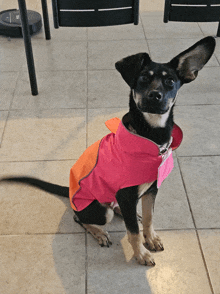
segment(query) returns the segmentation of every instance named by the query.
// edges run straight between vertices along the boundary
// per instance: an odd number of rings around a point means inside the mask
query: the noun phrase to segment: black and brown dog
[[[169,63],[159,63],[153,62],[147,53],[141,53],[127,57],[116,63],[116,68],[120,73],[125,81],[131,89],[130,96],[129,111],[124,122],[125,127],[131,132],[148,139],[160,146],[165,146],[170,142],[172,130],[174,125],[173,116],[173,110],[178,90],[184,84],[193,81],[212,55],[215,48],[215,39],[212,37],[206,37],[175,57]],[[128,234],[128,238],[133,248],[135,257],[140,264],[149,265],[156,265],[149,250],[154,251],[164,250],[160,239],[153,229],[152,218],[155,199],[158,190],[157,185],[157,180],[152,182],[121,189],[115,195],[125,222]],[[100,245],[105,246],[112,245],[108,233],[104,231],[98,226],[110,222],[113,216],[113,212],[111,208],[95,200],[91,204],[81,211],[76,211],[76,220],[89,232],[98,240]],[[54,194],[67,197],[69,196],[69,188],[51,184],[40,180],[27,177],[9,177],[1,179],[1,181],[10,181],[27,183]],[[137,203],[140,198],[142,199],[142,213],[143,233],[146,243],[142,244],[142,238],[139,230],[136,207]]]

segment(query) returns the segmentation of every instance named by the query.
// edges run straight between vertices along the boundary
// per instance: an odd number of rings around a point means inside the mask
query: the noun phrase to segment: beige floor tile
[[[8,293],[12,294],[21,293],[32,293],[69,294],[74,293],[81,294],[85,293],[85,240],[83,235],[70,235],[58,235],[2,236],[0,237],[1,259],[0,269],[1,273],[0,287],[2,293]]]
[[[88,39],[91,40],[126,40],[133,39],[131,40],[140,39],[145,39],[143,28],[140,22],[139,21],[139,25],[132,25],[134,24],[116,26],[102,27],[88,28]]]
[[[88,236],[88,294],[115,293],[124,293],[128,294],[145,293],[153,294],[170,293],[170,294],[179,293],[183,294],[187,293],[191,294],[212,293],[209,284],[195,233],[192,231],[164,231],[159,233],[163,240],[165,247],[165,251],[158,253],[153,253],[156,263],[156,267],[145,267],[137,264],[135,260],[131,259],[133,255],[132,250],[124,234],[118,233],[112,234],[113,245],[109,248],[100,248],[92,238]],[[104,267],[106,271],[106,275],[102,273]]]
[[[59,41],[65,42],[69,42],[86,41],[87,39],[87,28],[77,27],[59,27],[59,29],[55,29],[54,26],[53,18],[52,14],[49,14],[49,20],[51,37],[51,41],[54,42],[61,42]],[[46,43],[45,37],[44,28],[43,28],[40,33],[39,33],[33,38],[38,39],[44,39]],[[50,10],[49,8],[50,6],[48,2],[48,4],[48,10]]]
[[[0,7],[3,11],[3,9],[7,10],[5,9],[18,9],[19,5],[18,7],[18,1],[16,0],[2,0],[0,4]],[[27,9],[35,9],[38,3],[40,3],[40,0],[33,0],[29,1],[26,1],[26,5]],[[48,3],[52,1],[49,1],[51,0],[47,1]]]
[[[163,11],[164,9],[164,1],[162,0],[155,1],[153,0],[146,1],[144,0],[140,0],[140,9],[141,13],[143,11],[152,11],[150,12],[159,11]]]
[[[215,53],[214,53],[217,58],[219,65],[220,63],[220,42],[219,38],[216,38],[216,44]]]
[[[149,39],[148,42],[149,48],[153,61],[158,62],[168,62],[177,55],[187,49],[201,39],[201,38],[188,39],[174,38],[175,39],[169,38],[165,38],[167,39]],[[219,66],[218,62],[215,56],[213,55],[209,61],[206,66]]]
[[[147,39],[149,39],[180,38],[180,35],[183,39],[190,38],[203,38],[203,34],[200,28],[197,23],[172,22],[164,23],[163,20],[163,16],[164,18],[163,12],[159,13],[145,12],[146,13],[141,13],[141,17],[143,26],[146,34]]]
[[[184,158],[179,158],[180,166],[183,176],[187,192],[195,221],[198,228],[220,228],[219,208],[220,204],[220,198],[219,200],[220,190],[219,178],[220,176],[220,156],[215,156],[213,157],[206,157]]]
[[[2,138],[6,122],[8,116],[8,112],[6,111],[0,111],[0,145],[1,147],[2,139]]]
[[[120,73],[116,70],[110,70],[88,71],[88,108],[101,108],[114,107],[112,108],[121,107],[128,107],[129,101],[129,94],[130,90],[129,87],[122,78]]]
[[[209,36],[207,35],[216,36],[218,27],[218,22],[207,22],[201,23],[201,22],[197,24],[199,25],[201,29],[204,34],[204,35]]]
[[[110,133],[109,129],[106,127],[105,122],[110,119],[115,117],[122,118],[124,114],[128,113],[128,109],[124,108],[120,109],[121,108],[102,108],[98,109],[89,109],[88,114],[88,146],[89,146],[98,140],[99,140],[104,136],[109,133]]]
[[[147,44],[145,40],[125,40],[121,41],[90,41],[88,45],[88,66],[89,70],[100,69],[115,69],[115,63],[121,59],[129,55],[135,54],[141,52],[148,52],[148,48]]]
[[[18,76],[18,72],[2,72],[0,75],[1,96],[0,103],[0,110],[8,110],[12,101],[16,85]]]
[[[85,232],[78,224],[73,221],[73,212],[68,198],[64,198],[50,194],[24,184],[8,183],[0,183],[0,197],[1,201],[0,214],[0,234],[27,234],[66,233]],[[51,183],[69,187],[69,172],[71,167],[75,161],[41,161],[39,162],[9,162],[0,164],[0,177],[13,176],[30,176],[38,178]]]
[[[219,124],[220,116],[219,117],[220,109],[220,105],[204,105],[202,106],[177,106],[174,111],[175,115],[175,120],[178,125],[182,128],[183,132],[183,141],[180,147],[176,151],[179,156],[188,156],[211,155],[219,155],[219,130],[216,126]]]
[[[69,41],[67,42],[82,41],[86,41],[87,39],[87,28],[75,27],[59,27],[59,29],[55,29],[54,26],[52,11],[52,4],[49,3],[51,1],[46,1],[48,2],[49,21],[51,37],[51,41],[53,42],[57,42],[63,41],[61,42]],[[35,38],[33,39],[41,39],[46,41],[44,42],[48,42],[45,39],[44,27],[42,27],[41,31],[33,37]],[[39,11],[42,15],[41,8],[41,2]]]
[[[163,183],[160,188],[157,195],[155,205],[154,215],[153,219],[154,223],[154,227],[157,229],[179,229],[194,228],[192,219],[187,200],[180,173],[179,167],[176,158],[174,161],[174,168],[172,172],[168,177]]]
[[[45,72],[37,71],[37,81],[38,85],[39,95],[35,96],[30,95],[30,85],[29,80],[28,73],[24,72],[20,72],[19,76],[12,106],[12,109],[52,109],[57,108],[82,108],[86,107],[87,95],[87,75],[85,71],[53,71],[51,72],[47,71]]]
[[[134,259],[130,260],[133,256],[133,252],[128,244],[125,233],[111,233],[111,238],[113,245],[108,248],[100,247],[97,242],[89,234],[87,242],[88,244],[87,250],[88,254],[88,294],[116,293],[129,294],[143,293],[150,294],[151,292],[149,284],[146,278],[146,267],[138,265]],[[124,254],[123,247],[126,254],[126,258]]]
[[[7,36],[1,35],[0,38],[0,43],[2,47],[3,43],[8,43],[9,42],[9,38]]]
[[[54,29],[53,25],[53,21],[51,19],[50,25],[51,23],[51,35],[52,41],[74,41],[72,42],[81,41],[86,41],[87,39],[87,28],[75,27],[67,28],[69,27],[59,27],[59,29]]]
[[[26,63],[25,54],[24,43],[22,39],[10,39],[10,41],[5,42],[1,43],[0,48],[0,57],[1,71],[19,71],[24,63],[25,65]]]
[[[32,42],[34,59],[35,61],[35,66],[37,71],[44,71],[51,70],[49,71],[66,70],[85,70],[87,65],[87,42],[65,42],[61,40],[57,41],[53,40],[48,41],[36,39],[33,39]],[[22,69],[26,70],[27,66],[23,65]]]
[[[220,67],[206,67],[202,69],[202,70],[199,74],[196,80],[186,85],[183,85],[181,89],[179,91],[179,96],[178,94],[176,105],[192,105],[199,104],[197,105],[206,104],[220,104],[219,94],[220,86],[219,88],[220,72]]]
[[[152,293],[183,293],[181,294],[190,293],[194,294],[207,293],[212,293],[208,280],[195,233],[192,231],[175,231],[165,232],[159,232],[164,243],[165,251],[160,254],[155,254],[156,266],[147,272],[147,277],[152,289]]]
[[[220,230],[200,230],[199,232],[198,230],[200,240],[201,242],[202,248],[210,277],[212,285],[213,285],[214,293],[220,293],[220,278],[219,280],[220,272],[220,268],[219,264],[220,258],[220,245],[219,247],[220,241]]]
[[[85,110],[63,109],[55,110],[39,110],[11,111],[4,135],[2,147],[0,150],[0,155],[1,161],[17,161],[48,160],[71,159],[77,159],[85,149]]]

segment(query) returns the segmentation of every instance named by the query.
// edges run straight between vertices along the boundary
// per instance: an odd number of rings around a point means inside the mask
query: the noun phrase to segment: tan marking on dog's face
[[[150,77],[151,76],[155,75],[154,74],[154,73],[151,69],[149,72]]]
[[[166,71],[162,71],[162,75],[165,76],[167,75],[167,72]]]

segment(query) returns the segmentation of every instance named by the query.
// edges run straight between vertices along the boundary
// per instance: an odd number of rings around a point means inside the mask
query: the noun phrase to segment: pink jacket
[[[89,205],[92,201],[97,200],[101,203],[108,203],[117,201],[115,197],[118,190],[124,188],[154,181],[158,179],[158,169],[161,165],[160,177],[160,184],[171,171],[173,166],[172,150],[176,149],[180,144],[182,140],[182,130],[175,124],[172,133],[173,140],[169,151],[170,155],[167,161],[163,161],[164,155],[160,154],[159,146],[154,142],[133,133],[126,129],[122,122],[118,118],[114,118],[106,122],[107,126],[112,132],[99,141],[89,147],[72,167],[70,173],[70,199],[71,205],[74,210],[80,211]]]

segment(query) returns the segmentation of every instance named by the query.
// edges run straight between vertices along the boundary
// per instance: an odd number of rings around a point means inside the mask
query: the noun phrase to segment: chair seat
[[[167,23],[168,21],[191,22],[220,22],[220,0],[165,0],[164,18],[164,22]],[[220,31],[218,28],[217,36],[220,36]]]
[[[80,27],[107,26],[127,24],[131,23],[138,24],[139,4],[139,0],[77,0],[53,0],[53,4],[54,18],[56,24],[55,27],[58,28],[59,26],[66,27]]]

